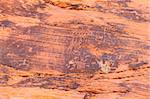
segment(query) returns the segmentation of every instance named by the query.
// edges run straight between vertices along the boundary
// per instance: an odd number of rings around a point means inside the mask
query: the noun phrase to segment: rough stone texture
[[[150,24],[149,0],[0,0],[0,99],[150,99],[150,81],[149,77],[150,69],[150,34],[149,28]]]

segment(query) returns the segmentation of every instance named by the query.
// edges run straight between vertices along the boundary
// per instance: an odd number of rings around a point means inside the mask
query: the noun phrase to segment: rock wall
[[[149,28],[150,24],[149,1],[147,0],[72,0],[0,0],[0,99],[147,99],[150,97],[149,93],[150,86],[149,81],[150,41],[149,35],[150,33]]]

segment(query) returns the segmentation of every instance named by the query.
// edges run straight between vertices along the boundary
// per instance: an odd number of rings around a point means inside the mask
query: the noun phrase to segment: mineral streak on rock
[[[15,23],[8,20],[3,20],[1,21],[0,22],[0,27],[4,27],[2,28],[6,27],[10,27],[9,28],[15,25]]]
[[[148,64],[148,62],[143,61],[139,61],[141,62],[133,63],[129,64],[129,67],[135,70],[146,64]]]
[[[9,76],[7,75],[1,75],[0,78],[0,83],[1,85],[6,84],[7,84],[8,79],[9,81]]]

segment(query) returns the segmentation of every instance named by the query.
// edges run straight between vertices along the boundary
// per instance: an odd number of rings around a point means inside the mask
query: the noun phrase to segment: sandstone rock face
[[[150,24],[149,1],[147,0],[72,0],[0,0],[0,99],[149,99],[150,87],[149,78],[150,68],[149,64],[150,60],[150,32],[149,28]]]

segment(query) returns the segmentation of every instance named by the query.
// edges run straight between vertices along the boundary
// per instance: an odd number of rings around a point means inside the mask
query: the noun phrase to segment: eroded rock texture
[[[0,99],[148,99],[150,96],[149,72],[150,52],[149,26],[150,18],[148,0],[73,0],[0,0]]]

